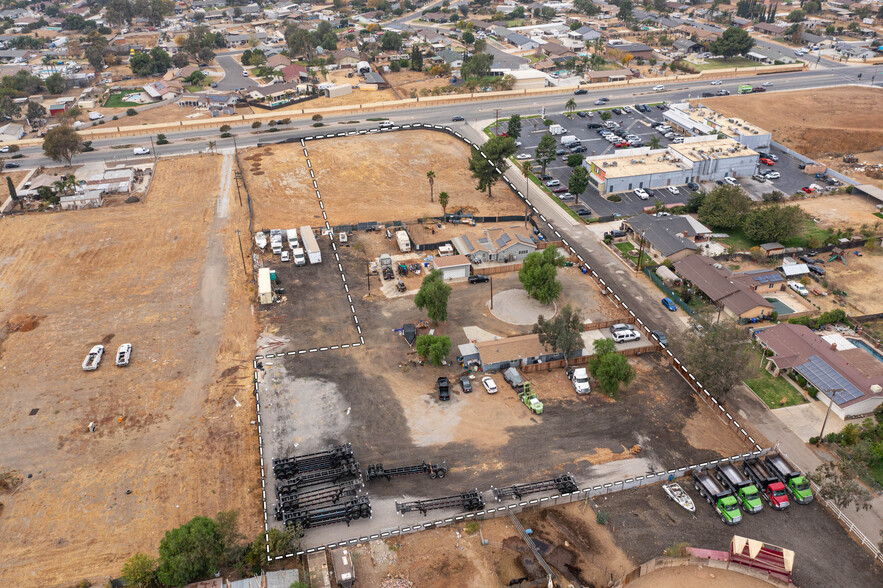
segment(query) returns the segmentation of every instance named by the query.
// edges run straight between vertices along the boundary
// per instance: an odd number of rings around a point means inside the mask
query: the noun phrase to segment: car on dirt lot
[[[808,291],[804,285],[798,282],[794,281],[788,281],[788,287],[802,296],[808,296]]]
[[[489,277],[486,275],[477,274],[469,276],[468,281],[471,284],[485,283],[489,281]]]
[[[760,158],[760,162],[766,164],[764,165],[772,166],[776,163],[772,160],[767,158]]]
[[[446,401],[450,400],[450,392],[449,381],[447,377],[438,377],[436,387],[437,387],[438,399],[441,401]]]
[[[808,187],[802,187],[801,190],[806,193],[809,194],[813,193],[813,192],[812,188]]]
[[[673,312],[677,311],[677,307],[671,298],[665,297],[661,300],[662,305],[666,307],[668,310]]]
[[[488,394],[496,394],[498,390],[496,385],[493,379],[489,376],[482,377],[482,384],[486,390]]]
[[[463,393],[472,393],[472,386],[471,382],[468,377],[464,376],[459,378],[459,382]]]

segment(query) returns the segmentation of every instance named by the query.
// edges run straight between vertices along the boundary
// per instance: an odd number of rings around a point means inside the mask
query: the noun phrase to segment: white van
[[[136,155],[145,155],[150,154],[150,148],[138,147],[133,149],[133,154]]]
[[[293,260],[296,266],[302,266],[306,265],[306,259],[304,251],[302,248],[299,247],[292,250]]]
[[[379,123],[379,128],[381,129],[385,129],[392,128],[395,124],[391,121],[383,121]]]
[[[613,339],[615,343],[621,343],[639,340],[641,338],[639,333],[637,331],[627,330],[622,330],[613,333]]]

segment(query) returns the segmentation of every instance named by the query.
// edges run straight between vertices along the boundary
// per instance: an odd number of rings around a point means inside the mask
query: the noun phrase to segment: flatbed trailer
[[[484,509],[484,501],[480,492],[476,489],[455,495],[430,499],[413,501],[400,503],[396,501],[396,511],[403,515],[409,512],[418,511],[425,515],[431,510],[436,510],[452,508],[457,508],[469,511]]]
[[[282,520],[282,513],[287,510],[296,510],[331,503],[336,503],[343,499],[356,497],[362,484],[360,480],[352,480],[322,488],[311,488],[300,491],[285,492],[278,496],[275,510],[276,520]]]
[[[344,522],[349,526],[349,522],[363,518],[371,518],[372,510],[368,497],[363,496],[354,500],[339,504],[311,509],[305,509],[283,513],[283,523],[287,528],[300,527],[304,529],[311,528]]]
[[[546,480],[497,488],[491,487],[495,499],[499,502],[512,498],[520,499],[525,496],[542,492],[552,491],[556,491],[562,494],[578,492],[579,488],[574,478],[569,472],[565,474],[548,480]]]
[[[282,458],[273,459],[273,474],[278,478],[287,478],[306,472],[337,467],[342,463],[353,458],[352,445],[348,443],[343,445],[337,446],[325,451],[302,455]]]
[[[361,468],[359,463],[353,460],[350,460],[336,468],[316,471],[299,474],[290,478],[277,479],[276,491],[277,497],[282,493],[294,491],[298,489],[310,486],[314,486],[328,482],[334,483],[349,477],[359,478],[361,475]]]
[[[369,465],[365,472],[365,481],[369,482],[379,478],[386,478],[389,482],[394,477],[406,476],[427,473],[431,479],[444,478],[448,469],[445,460],[439,464],[430,464],[424,461],[422,464],[411,466],[392,468],[384,468],[383,463]]]

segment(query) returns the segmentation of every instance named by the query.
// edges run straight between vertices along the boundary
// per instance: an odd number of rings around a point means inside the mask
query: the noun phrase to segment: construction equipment
[[[283,512],[282,522],[286,527],[291,528],[299,527],[304,529],[345,522],[349,525],[351,521],[363,518],[371,518],[372,510],[368,497],[363,496],[354,500],[339,504],[319,508],[299,510],[290,512]]]
[[[858,158],[855,156],[850,154],[848,155],[844,155],[843,158],[843,162],[846,163],[858,163]]]
[[[283,483],[279,484],[277,482],[276,491],[278,497],[282,493],[294,491],[301,488],[318,485],[327,482],[335,483],[349,477],[355,477],[357,478],[361,476],[361,468],[359,463],[354,460],[347,460],[338,467],[331,469],[320,470],[299,474],[291,478],[283,478]]]
[[[787,508],[790,503],[786,489],[783,483],[758,459],[748,459],[743,464],[743,471],[749,478],[753,480],[770,506],[777,510],[783,510]]]
[[[385,478],[389,481],[394,477],[398,477],[425,473],[429,474],[430,479],[444,478],[447,472],[446,460],[438,464],[429,464],[424,461],[422,464],[417,465],[393,468],[384,468],[383,463],[373,464],[368,466],[365,472],[365,480],[369,482],[378,478]]]
[[[278,479],[290,478],[299,474],[311,471],[335,468],[345,461],[353,458],[352,446],[348,443],[324,451],[298,456],[283,458],[277,458],[273,460],[273,475]]]
[[[718,480],[728,488],[730,489],[741,505],[744,512],[752,514],[759,513],[762,509],[762,501],[758,490],[753,481],[747,478],[745,474],[730,463],[715,465],[715,473]]]
[[[524,496],[537,493],[551,491],[556,491],[563,494],[578,492],[579,488],[570,472],[566,474],[547,480],[508,486],[500,488],[491,488],[495,499],[499,502],[512,498],[520,500]]]
[[[404,293],[406,290],[406,286],[404,282],[400,280],[398,280],[396,286],[397,290],[400,292]]]
[[[433,510],[458,508],[469,511],[484,509],[484,501],[480,492],[476,489],[456,495],[430,499],[413,501],[400,503],[396,501],[396,511],[403,515],[407,512],[418,511],[426,515],[428,511]]]
[[[813,495],[810,487],[809,482],[799,469],[795,466],[780,453],[770,453],[765,456],[764,461],[770,472],[777,476],[797,503],[802,504],[809,504],[813,499]]]
[[[717,511],[720,516],[721,521],[729,525],[737,524],[742,520],[742,516],[737,499],[729,489],[721,485],[707,469],[696,469],[692,471],[694,489]]]
[[[542,414],[544,409],[542,403],[538,398],[536,394],[531,391],[531,386],[529,382],[526,382],[523,388],[518,394],[519,399],[535,414]]]

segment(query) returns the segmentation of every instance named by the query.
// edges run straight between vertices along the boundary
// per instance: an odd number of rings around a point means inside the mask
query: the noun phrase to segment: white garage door
[[[446,280],[461,279],[467,278],[468,274],[469,266],[464,266],[460,267],[445,268],[443,273]]]

